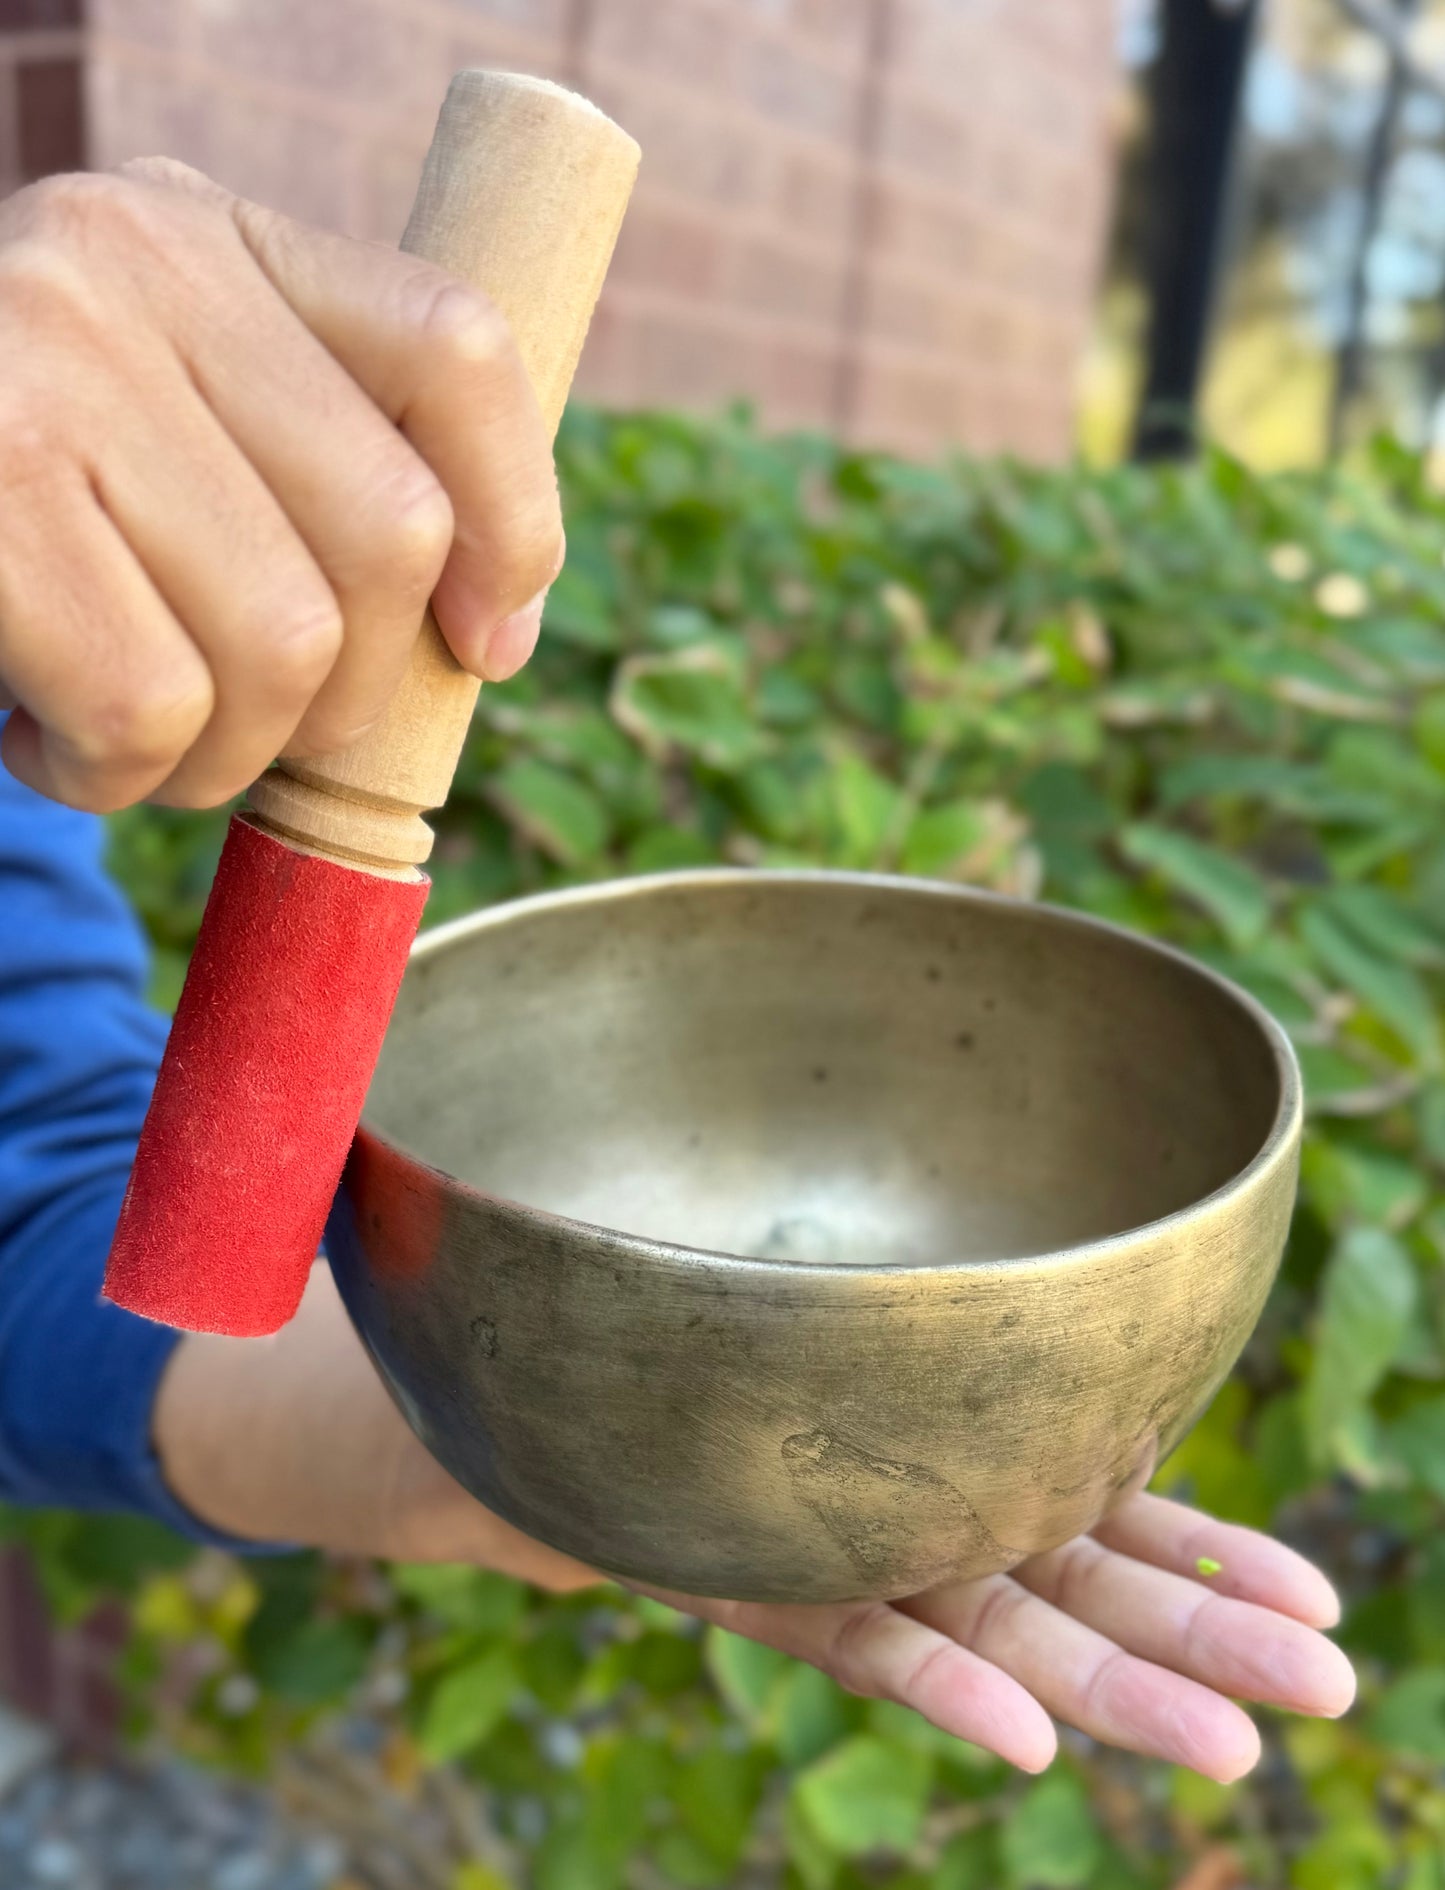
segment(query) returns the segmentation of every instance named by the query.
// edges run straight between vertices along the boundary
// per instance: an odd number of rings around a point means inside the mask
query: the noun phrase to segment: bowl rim
[[[707,866],[605,879],[504,900],[426,930],[414,942],[408,965],[441,954],[459,940],[544,912],[694,888],[762,881],[792,887],[819,885],[1001,907],[1068,928],[1094,932],[1139,952],[1165,957],[1192,976],[1212,986],[1252,1021],[1270,1051],[1279,1084],[1278,1104],[1265,1137],[1249,1161],[1213,1191],[1162,1217],[1086,1241],[1029,1255],[916,1262],[852,1264],[804,1261],[732,1253],[634,1234],[522,1202],[453,1176],[362,1116],[361,1128],[380,1145],[444,1178],[450,1187],[521,1223],[608,1242],[610,1248],[655,1265],[661,1256],[674,1264],[776,1276],[861,1282],[881,1277],[960,1275],[974,1277],[1068,1270],[1106,1258],[1123,1260],[1207,1215],[1227,1212],[1230,1203],[1266,1187],[1273,1173],[1292,1158],[1302,1133],[1304,1114],[1303,1080],[1294,1048],[1279,1021],[1242,986],[1177,947],[1126,926],[1055,903],[1022,899],[983,888],[923,877],[819,868]]]

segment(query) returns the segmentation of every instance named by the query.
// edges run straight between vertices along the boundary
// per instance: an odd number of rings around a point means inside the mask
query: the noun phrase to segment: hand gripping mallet
[[[292,1316],[303,1292],[360,1113],[429,886],[420,870],[434,839],[421,814],[445,802],[479,688],[455,661],[428,612],[408,673],[380,723],[349,748],[326,758],[280,762],[251,787],[247,807],[233,818],[136,1157],[108,1264],[104,1293],[119,1305],[172,1326],[235,1335],[271,1334]],[[467,70],[451,82],[402,246],[487,292],[508,318],[546,420],[555,431],[635,176],[639,152],[631,139],[591,104],[546,81]]]

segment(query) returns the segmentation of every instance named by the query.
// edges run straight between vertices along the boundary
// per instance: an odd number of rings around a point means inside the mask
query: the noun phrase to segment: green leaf
[[[1438,1061],[1439,1035],[1437,1020],[1431,998],[1420,976],[1408,965],[1382,955],[1353,930],[1321,906],[1306,906],[1297,919],[1299,934],[1326,973],[1348,989],[1397,1033],[1416,1054],[1432,1063]]]
[[[815,1834],[831,1850],[844,1856],[860,1856],[880,1849],[906,1853],[918,1839],[933,1771],[928,1757],[913,1749],[891,1745],[871,1735],[859,1735],[845,1742],[802,1772],[794,1783],[794,1798]]]
[[[551,1712],[560,1716],[572,1709],[574,1692],[587,1667],[587,1662],[576,1635],[567,1619],[554,1617],[550,1620],[544,1615],[545,1626],[522,1645],[518,1654],[522,1683]],[[630,1653],[630,1648],[619,1646],[615,1650],[619,1656]]]
[[[784,1836],[789,1864],[806,1890],[834,1890],[842,1867],[839,1855],[824,1843],[799,1805],[795,1796],[790,1795],[784,1805]]]
[[[1421,1092],[1417,1106],[1420,1139],[1423,1151],[1438,1168],[1445,1168],[1445,1081],[1434,1081]]]
[[[1324,1275],[1316,1350],[1305,1394],[1306,1429],[1318,1462],[1330,1463],[1341,1429],[1359,1412],[1396,1358],[1414,1317],[1418,1296],[1417,1277],[1409,1254],[1398,1240],[1377,1227],[1361,1226],[1349,1229],[1333,1250]]]
[[[680,1890],[720,1890],[735,1880],[737,1860],[721,1859],[686,1831],[670,1830],[660,1836],[652,1850],[656,1864],[670,1890],[675,1886]]]
[[[630,1647],[628,1663],[633,1676],[647,1691],[661,1698],[670,1697],[695,1684],[702,1670],[701,1648],[697,1639],[674,1632],[651,1632],[644,1635]]]
[[[844,1738],[853,1722],[854,1710],[835,1681],[809,1664],[796,1662],[774,1693],[770,1720],[779,1757],[789,1766],[806,1766]]]
[[[1379,1113],[1379,1102],[1370,1103],[1380,1090],[1378,1075],[1362,1063],[1335,1047],[1305,1043],[1297,1046],[1307,1103],[1313,1112],[1354,1116],[1368,1105],[1372,1113]]]
[[[1438,935],[1405,902],[1380,887],[1364,884],[1341,884],[1322,893],[1320,903],[1368,945],[1383,956],[1417,966],[1434,967],[1445,963],[1445,950]]]
[[[504,1633],[519,1621],[529,1605],[526,1586],[505,1576],[456,1564],[398,1564],[392,1565],[390,1573],[394,1587],[448,1625],[479,1635]]]
[[[830,767],[828,786],[841,841],[841,864],[863,868],[876,866],[883,848],[893,834],[902,803],[900,791],[857,755],[846,751],[839,754]]]
[[[620,1871],[644,1840],[658,1810],[675,1791],[673,1757],[661,1741],[625,1734],[612,1734],[593,1738],[582,1761],[586,1792],[584,1819],[589,1855]]]
[[[746,761],[757,745],[757,731],[731,657],[712,644],[703,644],[667,656],[629,658],[618,670],[611,694],[611,711],[617,723],[657,759],[662,759],[674,748],[696,756],[720,769],[736,768]]]
[[[142,1517],[121,1515],[86,1515],[79,1518],[66,1555],[73,1575],[106,1590],[128,1592],[146,1575],[184,1567],[194,1556],[194,1546],[170,1529]]]
[[[1102,1841],[1082,1786],[1067,1773],[1055,1773],[1026,1790],[1004,1821],[1001,1836],[1001,1851],[1006,1881],[1011,1890],[1072,1890],[1088,1884],[1102,1856]]]
[[[1433,694],[1425,698],[1416,712],[1414,727],[1415,738],[1421,753],[1433,769],[1445,776],[1445,694]]]
[[[543,636],[550,640],[554,639],[592,650],[614,650],[619,644],[619,632],[615,611],[601,586],[575,567],[565,566],[548,591],[543,618]]]
[[[679,828],[658,826],[650,828],[637,836],[627,848],[626,862],[628,873],[641,874],[673,871],[714,863],[714,850],[702,836]]]
[[[536,1853],[533,1890],[622,1890],[622,1868],[615,1860],[599,1856],[592,1847],[582,1818],[573,1816],[560,1819],[547,1830]]]
[[[518,1690],[519,1680],[513,1655],[502,1646],[445,1673],[428,1700],[418,1730],[418,1743],[425,1756],[436,1764],[459,1758],[482,1742],[503,1719]]]
[[[449,1890],[517,1890],[514,1883],[489,1866],[470,1860],[460,1865],[450,1883]]]
[[[1445,1667],[1430,1667],[1406,1675],[1389,1687],[1370,1714],[1367,1724],[1369,1736],[1390,1749],[1431,1764],[1445,1764]]]
[[[928,1880],[929,1890],[997,1890],[1000,1872],[999,1839],[995,1828],[986,1828],[957,1835],[945,1845]]]
[[[1136,864],[1158,873],[1165,881],[1211,915],[1234,946],[1243,949],[1259,940],[1270,920],[1269,894],[1259,876],[1241,861],[1171,829],[1137,823],[1125,830],[1120,843],[1126,855]]]
[[[581,866],[606,845],[611,823],[604,803],[594,790],[576,778],[540,761],[523,758],[505,766],[491,783],[490,796],[505,815],[538,848],[564,865]]]
[[[1278,800],[1312,779],[1312,772],[1283,757],[1240,752],[1227,754],[1205,753],[1185,758],[1162,771],[1158,784],[1159,804],[1166,809],[1174,809],[1197,799],[1232,796],[1250,799]]]
[[[1420,1484],[1445,1502],[1445,1397],[1436,1397],[1417,1404],[1390,1427],[1387,1441],[1389,1450]]]
[[[686,1762],[678,1771],[674,1799],[683,1830],[722,1866],[735,1870],[746,1849],[765,1776],[765,1765],[759,1753],[712,1747]]]
[[[718,635],[720,626],[716,618],[696,606],[680,604],[660,604],[648,613],[646,628],[647,641],[658,649],[673,650],[709,641]]]
[[[1414,1163],[1392,1153],[1372,1147],[1328,1142],[1318,1138],[1306,1148],[1303,1172],[1304,1184],[1312,1203],[1334,1223],[1352,1220],[1379,1225],[1392,1232],[1405,1228],[1421,1212],[1429,1197],[1429,1183]]]
[[[368,1654],[368,1639],[360,1623],[344,1619],[308,1620],[290,1633],[269,1642],[252,1657],[251,1667],[257,1681],[267,1690],[292,1704],[309,1706],[338,1701],[359,1680],[365,1670]]]
[[[975,801],[957,801],[923,811],[911,823],[904,844],[900,863],[905,873],[948,879],[965,859],[978,848],[991,829],[988,816]]]
[[[754,1725],[760,1720],[773,1690],[792,1665],[787,1656],[748,1638],[711,1626],[705,1635],[705,1664],[724,1699],[741,1718]]]

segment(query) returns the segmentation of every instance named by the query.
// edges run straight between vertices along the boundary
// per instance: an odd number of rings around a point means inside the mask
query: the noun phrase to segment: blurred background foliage
[[[1283,1536],[1322,1559],[1348,1595],[1344,1642],[1364,1668],[1361,1707],[1342,1725],[1268,1720],[1264,1767],[1234,1791],[1070,1741],[1052,1773],[1030,1782],[887,1706],[851,1700],[811,1670],[607,1589],[556,1601],[468,1570],[197,1555],[144,1524],[60,1516],[7,1518],[35,1546],[53,1603],[74,1618],[106,1591],[131,1597],[126,1673],[137,1723],[216,1763],[259,1771],[344,1723],[404,1799],[465,1780],[478,1815],[453,1847],[442,1890],[604,1890],[785,1884],[797,1890],[1171,1890],[1231,1851],[1258,1890],[1445,1890],[1445,949],[1445,504],[1414,454],[1380,442],[1349,469],[1260,475],[1218,450],[1185,467],[1049,471],[970,461],[929,470],[810,438],[765,441],[741,413],[713,422],[607,416],[571,413],[559,448],[571,546],[533,666],[483,700],[437,847],[431,922],[513,894],[575,880],[709,862],[818,865],[931,875],[1064,902],[1171,939],[1248,985],[1289,1028],[1305,1063],[1312,1111],[1302,1204],[1278,1289],[1239,1370],[1156,1485]],[[157,1000],[173,1000],[201,912],[223,821],[139,809],[114,822],[114,863],[155,940]]]
[[[1258,468],[1313,464],[1343,440],[1359,444],[1384,427],[1419,446],[1445,435],[1445,0],[1271,0],[1259,11],[1241,104],[1240,138],[1199,415],[1207,433]],[[1126,450],[1140,381],[1148,302],[1143,276],[1156,174],[1148,89],[1170,0],[1121,0],[1121,62],[1129,80],[1120,98],[1118,130],[1121,165],[1110,253],[1082,388],[1080,438],[1089,457],[1107,463]],[[1377,22],[1394,19],[1415,60],[1414,76],[1402,84]],[[1239,10],[1234,0],[1217,0],[1219,11]]]

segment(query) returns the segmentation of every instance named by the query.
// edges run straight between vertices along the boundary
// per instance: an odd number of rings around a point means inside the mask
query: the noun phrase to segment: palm
[[[1316,1569],[1279,1543],[1146,1493],[1128,1499],[1094,1532],[999,1576],[947,1585],[901,1602],[808,1607],[668,1599],[703,1618],[811,1661],[851,1690],[903,1703],[945,1730],[989,1749],[1030,1772],[1045,1768],[1057,1748],[1051,1715],[1107,1743],[1181,1764],[1222,1781],[1248,1772],[1259,1756],[1258,1734],[1236,1698],[1329,1717],[1345,1712],[1354,1695],[1354,1676],[1345,1656],[1318,1632],[1338,1620],[1338,1602]],[[1219,1572],[1201,1575],[1200,1559]]]
[[[851,1690],[903,1703],[942,1728],[1032,1771],[1047,1765],[1055,1749],[1053,1715],[1109,1743],[1178,1762],[1221,1780],[1240,1776],[1258,1757],[1258,1737],[1235,1698],[1328,1715],[1344,1712],[1354,1693],[1346,1658],[1317,1632],[1339,1618],[1336,1598],[1321,1574],[1284,1546],[1153,1496],[1136,1494],[1093,1533],[998,1577],[944,1586],[900,1603],[782,1606],[665,1596],[677,1607],[814,1663]],[[160,1391],[155,1432],[167,1474],[180,1499],[212,1524],[239,1535],[405,1559],[474,1562],[560,1590],[598,1580],[593,1572],[522,1534],[471,1499],[415,1440],[368,1363],[325,1268],[317,1268],[297,1319],[272,1341],[190,1337],[178,1348]],[[1200,1557],[1219,1568],[1202,1577]]]

